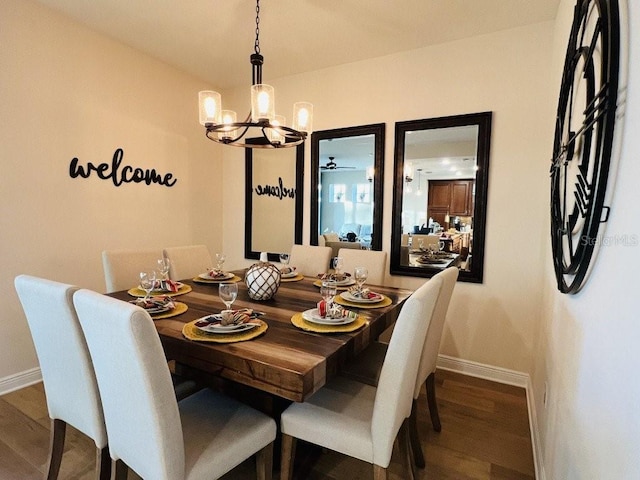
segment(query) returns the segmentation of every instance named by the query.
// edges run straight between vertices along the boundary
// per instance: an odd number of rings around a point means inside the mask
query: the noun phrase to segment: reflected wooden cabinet
[[[474,180],[464,180],[430,180],[428,188],[428,195],[427,216],[432,218],[437,222],[444,226],[446,215],[453,216],[473,216]]]

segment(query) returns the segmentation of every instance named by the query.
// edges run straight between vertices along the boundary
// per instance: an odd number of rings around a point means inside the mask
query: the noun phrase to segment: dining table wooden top
[[[294,315],[315,307],[321,299],[317,278],[306,277],[300,281],[283,282],[272,300],[257,301],[250,298],[244,281],[238,281],[238,294],[232,308],[249,308],[266,313],[260,318],[269,326],[265,333],[250,340],[231,343],[214,343],[189,340],[183,334],[184,325],[199,318],[219,312],[225,308],[218,295],[218,283],[203,284],[192,279],[180,280],[191,287],[190,292],[173,298],[189,307],[185,312],[174,317],[154,320],[167,358],[182,366],[246,385],[291,401],[302,402],[325,384],[327,380],[338,373],[343,365],[363,350],[396,320],[403,303],[412,294],[410,290],[371,285],[370,289],[391,299],[390,305],[377,308],[350,308],[364,318],[364,325],[356,331],[344,333],[319,333],[302,330],[291,323]],[[131,300],[132,296],[125,290],[108,295],[124,300]],[[232,272],[239,278],[244,278],[245,270]]]

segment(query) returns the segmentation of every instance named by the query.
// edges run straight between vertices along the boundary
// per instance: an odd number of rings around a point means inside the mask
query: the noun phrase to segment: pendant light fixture
[[[211,91],[199,91],[199,121],[206,129],[206,135],[210,140],[228,145],[250,148],[274,148],[291,147],[301,144],[311,132],[313,109],[313,105],[307,102],[296,102],[293,107],[293,120],[290,128],[285,125],[286,120],[283,116],[275,114],[274,90],[272,86],[262,83],[262,67],[264,59],[260,52],[259,38],[260,8],[260,0],[256,0],[256,34],[254,48],[254,52],[250,57],[252,68],[251,111],[244,122],[238,122],[236,112],[222,109],[221,95],[217,92]]]

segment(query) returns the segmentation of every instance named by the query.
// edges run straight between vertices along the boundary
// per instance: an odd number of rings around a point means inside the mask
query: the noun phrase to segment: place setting
[[[390,298],[380,293],[375,292],[368,288],[363,287],[368,275],[368,269],[365,267],[355,267],[354,271],[355,285],[335,296],[335,302],[340,305],[361,308],[379,308],[390,305],[392,302]]]
[[[237,298],[238,288],[237,282],[219,283],[219,297],[225,303],[226,309],[218,313],[207,315],[190,322],[184,325],[182,331],[183,336],[189,340],[218,343],[234,343],[253,339],[263,334],[268,328],[267,323],[260,319],[266,313],[247,308],[234,310],[230,307]]]
[[[304,276],[298,272],[295,266],[289,266],[290,255],[286,253],[283,253],[278,256],[282,265],[280,269],[281,277],[281,282],[285,283],[290,282],[294,282],[299,281],[304,279]]]
[[[320,292],[323,298],[318,303],[316,308],[310,309],[296,314],[292,316],[291,321],[293,325],[303,330],[318,333],[339,333],[352,332],[360,328],[366,324],[366,320],[356,312],[346,309],[335,302],[337,291],[336,283],[332,281],[323,281]]]
[[[189,285],[169,279],[168,272],[169,274],[170,263],[169,259],[163,258],[158,260],[160,278],[158,278],[155,270],[151,270],[140,273],[140,281],[139,285],[128,290],[128,294],[135,297],[144,297],[148,298],[151,294],[155,295],[176,296],[185,294],[193,290]],[[152,286],[148,294],[143,286],[143,284]]]
[[[209,268],[204,272],[198,275],[192,279],[194,282],[204,284],[218,284],[221,282],[236,282],[241,281],[241,278],[231,272],[224,271],[223,266],[226,259],[225,255],[221,253],[216,253],[216,268]]]
[[[355,280],[349,272],[343,272],[343,259],[340,257],[336,257],[332,259],[333,272],[322,273],[318,275],[318,279],[314,283],[315,286],[322,287],[323,283],[328,281],[335,283],[337,290],[346,290],[357,282]]]
[[[152,295],[153,292],[159,290],[158,282],[155,271],[146,271],[140,273],[140,282],[139,287],[129,290],[129,294],[139,297],[129,302],[144,309],[154,320],[174,317],[187,311],[188,307],[185,303],[175,301],[170,294]],[[137,295],[135,290],[140,290],[144,295]]]

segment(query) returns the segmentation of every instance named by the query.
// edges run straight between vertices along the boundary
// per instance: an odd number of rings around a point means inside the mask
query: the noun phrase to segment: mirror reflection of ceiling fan
[[[353,169],[357,167],[342,166],[338,166],[336,162],[334,161],[336,157],[332,156],[327,157],[329,160],[326,165],[321,165],[320,168],[324,170],[346,169]]]

